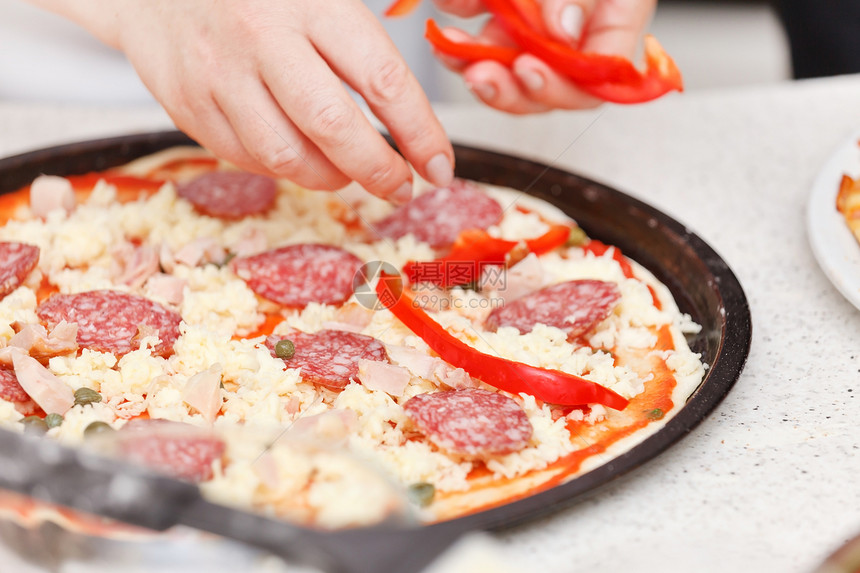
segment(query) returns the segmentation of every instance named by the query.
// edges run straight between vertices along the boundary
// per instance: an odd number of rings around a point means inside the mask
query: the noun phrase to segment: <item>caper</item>
[[[98,392],[86,387],[81,387],[74,392],[75,402],[74,400],[75,405],[84,405],[101,402],[103,397]]]
[[[104,422],[100,421],[93,421],[84,429],[83,433],[84,437],[88,438],[97,435],[113,431],[113,428],[108,424]]]
[[[565,246],[570,247],[576,247],[581,246],[588,242],[589,238],[582,228],[577,226],[570,229],[569,237],[566,242]]]
[[[39,434],[43,434],[48,431],[48,427],[44,420],[39,416],[31,415],[22,419],[21,422],[24,426],[25,433]]]
[[[226,266],[236,257],[236,253],[228,252],[225,256],[223,260],[215,266],[222,267]]]
[[[295,346],[293,342],[287,339],[282,339],[277,342],[275,346],[275,353],[277,357],[286,360],[291,359],[295,354]]]
[[[425,507],[432,503],[435,496],[435,486],[431,483],[421,482],[410,485],[407,490],[407,495],[412,502],[420,507]]]
[[[651,420],[659,420],[663,418],[664,414],[663,410],[659,408],[654,409],[647,412],[647,417]]]
[[[48,428],[52,428],[60,426],[63,423],[64,419],[62,415],[55,413],[51,413],[45,417],[44,421]]]

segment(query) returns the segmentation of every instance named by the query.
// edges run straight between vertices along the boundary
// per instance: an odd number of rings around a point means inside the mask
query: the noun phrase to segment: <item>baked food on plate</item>
[[[354,187],[327,194],[236,170],[196,148],[173,148],[105,172],[65,178],[43,176],[21,191],[0,197],[0,419],[7,427],[44,432],[49,438],[94,447],[195,483],[212,500],[315,526],[342,527],[375,523],[394,512],[408,512],[427,522],[445,520],[504,504],[564,482],[610,460],[658,430],[678,411],[702,380],[705,367],[684,338],[699,327],[679,311],[668,289],[619,250],[589,238],[562,211],[518,191],[462,180],[440,190],[425,185],[409,204],[396,208]]]
[[[843,217],[847,226],[858,241],[860,241],[860,179],[855,179],[847,174],[843,174],[840,182],[839,189],[837,194],[836,207]]]

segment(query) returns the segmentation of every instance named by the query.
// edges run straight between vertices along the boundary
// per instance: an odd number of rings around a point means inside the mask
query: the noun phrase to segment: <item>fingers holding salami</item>
[[[402,202],[411,194],[412,177],[406,160],[417,166],[422,176],[444,186],[453,175],[453,150],[421,87],[377,19],[365,4],[356,0],[325,2],[298,0],[286,3],[269,0],[257,3],[227,2],[215,9],[207,2],[191,2],[180,7],[175,2],[161,1],[128,4],[120,11],[105,11],[94,2],[75,3],[74,9],[59,4],[53,8],[73,19],[103,41],[123,51],[149,90],[181,129],[230,162],[257,173],[287,177],[315,189],[336,189],[353,179],[379,197]],[[346,83],[360,94],[398,143],[403,157],[391,148],[344,87]]]

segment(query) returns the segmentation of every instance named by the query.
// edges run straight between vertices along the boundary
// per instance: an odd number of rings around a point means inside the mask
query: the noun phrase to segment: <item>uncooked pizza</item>
[[[286,181],[240,172],[197,148],[174,148],[105,172],[70,177],[40,176],[26,188],[0,198],[0,419],[5,426],[96,449],[197,484],[210,500],[311,525],[334,528],[376,523],[395,511],[432,523],[495,507],[563,483],[613,458],[657,431],[678,411],[702,380],[705,367],[684,338],[700,328],[678,308],[667,288],[616,248],[588,238],[568,216],[551,206],[515,190],[463,180],[441,189],[422,184],[413,201],[397,208],[353,186],[336,193],[313,192]]]

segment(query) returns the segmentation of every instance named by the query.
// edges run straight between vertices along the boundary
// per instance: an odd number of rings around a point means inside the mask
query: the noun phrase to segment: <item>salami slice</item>
[[[324,330],[314,333],[295,332],[286,337],[270,336],[267,340],[267,345],[275,356],[275,345],[284,337],[293,342],[295,349],[294,357],[283,360],[288,368],[301,368],[301,375],[304,380],[335,390],[343,389],[352,380],[358,380],[358,361],[362,359],[378,361],[387,361],[387,355],[384,345],[375,338],[357,333],[335,330]]]
[[[510,326],[517,328],[521,333],[529,333],[537,323],[559,328],[567,333],[569,339],[585,334],[610,315],[620,298],[620,291],[615,283],[589,279],[564,282],[533,292],[505,305],[494,309],[487,318],[484,325],[487,330],[496,331],[499,327]]]
[[[26,416],[35,414],[39,411],[39,407],[31,398],[19,383],[16,375],[13,369],[2,366],[0,366],[0,398],[14,404],[17,411]]]
[[[134,420],[129,422],[119,430],[117,437],[121,457],[128,461],[139,464],[173,477],[197,483],[211,479],[213,475],[213,462],[221,458],[225,450],[225,444],[222,439],[208,431],[185,423],[157,419],[155,420]]]
[[[508,454],[524,448],[531,437],[533,428],[525,413],[518,403],[505,395],[481,389],[462,389],[415,395],[404,404],[404,409],[419,429],[434,444],[442,450],[471,457],[485,457]]]
[[[173,345],[178,337],[181,318],[179,314],[141,296],[109,290],[83,292],[76,294],[55,294],[41,304],[36,310],[38,316],[52,328],[62,320],[78,325],[77,342],[80,347],[122,355],[137,349],[142,338],[152,335],[158,336],[161,342],[152,350],[155,355],[167,356],[173,353]]]
[[[40,249],[36,246],[24,243],[12,242],[0,242],[0,300],[20,286],[39,261]]]
[[[353,292],[353,278],[362,265],[362,261],[352,254],[335,246],[320,244],[298,244],[283,247],[246,257],[238,257],[231,261],[231,268],[257,294],[280,304],[295,307],[303,307],[312,302],[331,304],[343,303]]]
[[[396,210],[387,217],[374,225],[374,230],[382,237],[396,239],[411,233],[419,240],[437,248],[452,245],[460,232],[469,229],[485,229],[499,221],[504,211],[498,202],[485,193],[474,183],[456,179],[450,186],[436,189],[422,194]]]
[[[192,203],[197,210],[203,214],[224,219],[239,219],[247,216],[264,214],[274,207],[277,191],[275,180],[264,176],[241,172],[219,172],[206,173],[186,183],[178,185],[176,194]]]

